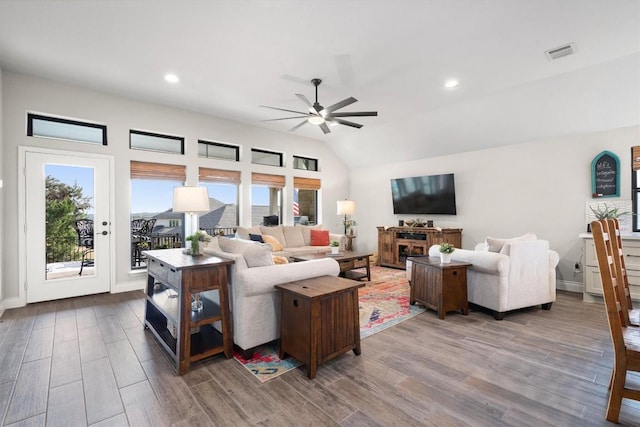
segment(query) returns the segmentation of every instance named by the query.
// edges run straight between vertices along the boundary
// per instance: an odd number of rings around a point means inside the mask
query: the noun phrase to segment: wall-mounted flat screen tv
[[[392,179],[391,184],[394,212],[394,214],[435,214],[456,215],[456,204],[455,195],[454,174],[443,174],[437,175]]]

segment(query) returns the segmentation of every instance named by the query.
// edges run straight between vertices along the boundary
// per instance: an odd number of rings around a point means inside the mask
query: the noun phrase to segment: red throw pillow
[[[325,230],[311,229],[310,232],[311,232],[310,237],[310,242],[311,246],[328,246],[330,242],[329,235],[329,230]]]

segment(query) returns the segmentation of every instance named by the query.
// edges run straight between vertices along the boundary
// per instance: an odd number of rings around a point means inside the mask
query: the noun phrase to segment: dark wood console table
[[[397,268],[406,268],[406,258],[412,256],[428,255],[429,246],[442,243],[449,243],[458,248],[462,248],[462,229],[456,228],[415,227],[377,227],[378,233],[378,265]]]
[[[146,293],[145,327],[150,330],[175,363],[175,368],[180,376],[188,371],[190,363],[224,352],[226,359],[233,356],[233,336],[229,305],[228,282],[227,269],[234,261],[206,255],[194,256],[183,254],[182,249],[146,250],[148,273]],[[197,294],[203,303],[201,311],[193,311],[191,304]],[[212,324],[220,321],[222,333],[215,329]]]

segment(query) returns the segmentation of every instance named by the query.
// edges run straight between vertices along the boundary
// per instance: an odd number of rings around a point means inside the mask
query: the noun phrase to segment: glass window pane
[[[146,268],[146,263],[142,251],[149,249],[156,249],[182,247],[184,240],[184,213],[173,213],[172,209],[173,201],[173,188],[179,186],[183,186],[183,182],[167,180],[143,179],[131,179],[131,188],[131,269],[138,269]]]
[[[216,158],[226,160],[239,161],[239,147],[218,143],[209,142],[205,141],[199,141],[198,146],[198,155],[202,157],[212,158]]]
[[[208,234],[213,235],[221,234],[226,235],[233,235],[238,226],[238,186],[233,184],[217,183],[200,182],[199,185],[207,188],[210,200],[211,211],[200,215],[199,218],[199,228],[205,230]]]
[[[251,211],[252,215],[251,222],[252,226],[264,224],[265,220],[265,217],[270,217],[277,216],[279,222],[282,217],[281,202],[281,192],[279,188],[273,188],[262,185],[252,185],[252,204]]]
[[[106,126],[71,120],[28,114],[28,136],[34,136],[52,138],[106,145]]]
[[[45,169],[46,180],[45,203],[46,234],[45,238],[46,250],[46,280],[70,277],[95,275],[93,243],[94,191],[94,169],[87,167],[46,164]]]
[[[293,156],[293,168],[303,170],[318,171],[318,163],[317,159],[308,158],[296,156]]]
[[[167,136],[131,131],[130,134],[130,149],[137,149],[171,153],[184,154],[184,138]]]
[[[317,190],[306,190],[294,189],[293,204],[294,224],[313,225],[317,223]]]
[[[260,164],[274,166],[282,167],[282,154],[260,150],[252,149],[252,164]]]

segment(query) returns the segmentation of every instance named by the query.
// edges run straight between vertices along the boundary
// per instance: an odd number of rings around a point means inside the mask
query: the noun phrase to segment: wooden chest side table
[[[358,288],[365,285],[352,280],[330,276],[323,276],[279,285],[275,287],[281,291],[281,332],[279,356],[282,360],[287,354],[306,364],[309,379],[316,377],[317,366],[351,349],[357,356],[361,353],[360,340]]]
[[[472,264],[453,261],[447,264],[442,264],[439,258],[433,257],[418,257],[412,259],[413,263],[410,296],[410,304],[421,303],[438,313],[440,319],[444,319],[447,311],[461,310],[463,314],[468,315],[467,282],[467,267]]]

